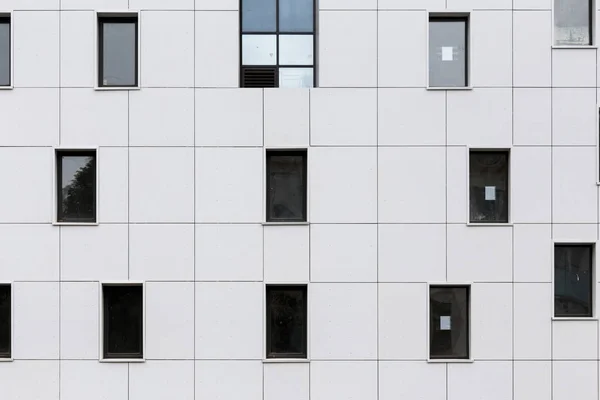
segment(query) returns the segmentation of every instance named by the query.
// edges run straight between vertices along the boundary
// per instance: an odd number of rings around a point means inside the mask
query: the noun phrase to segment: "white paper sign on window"
[[[451,316],[440,316],[440,330],[451,330]]]
[[[496,200],[496,187],[494,186],[486,186],[485,189],[485,200],[491,201]]]
[[[453,61],[453,47],[442,47],[442,61]]]

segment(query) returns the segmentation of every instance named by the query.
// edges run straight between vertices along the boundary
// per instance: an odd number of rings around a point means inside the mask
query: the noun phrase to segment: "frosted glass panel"
[[[277,40],[275,35],[244,35],[242,38],[242,59],[243,65],[276,65],[277,57]]]
[[[281,35],[279,38],[279,46],[280,56],[279,65],[313,65],[313,35]]]
[[[279,68],[279,87],[284,88],[306,88],[313,87],[313,68]]]

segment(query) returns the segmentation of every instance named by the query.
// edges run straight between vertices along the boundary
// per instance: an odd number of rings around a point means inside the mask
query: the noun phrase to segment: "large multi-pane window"
[[[468,72],[468,16],[430,16],[429,23],[429,87],[466,87],[469,85]]]
[[[315,83],[315,13],[314,0],[241,0],[241,87],[313,87]]]
[[[593,0],[554,0],[554,44],[560,46],[572,46],[591,45],[593,44],[594,2]]]
[[[107,16],[99,16],[98,21],[98,87],[138,87],[138,16],[124,15],[115,16],[109,15]]]
[[[430,295],[429,327],[430,353],[429,355],[430,359],[467,359],[470,357],[469,344],[469,317],[470,287],[462,285],[456,286],[431,286],[429,291]]]
[[[0,86],[11,86],[11,30],[10,17],[0,15]]]
[[[94,223],[97,221],[96,214],[96,193],[97,187],[96,150],[57,150],[56,154],[57,210],[57,222],[80,223]]]
[[[509,151],[502,151],[474,150],[470,152],[470,167],[469,176],[470,188],[469,209],[471,223],[507,223],[509,220]]]
[[[556,244],[554,258],[554,315],[557,317],[593,317],[593,275],[593,262],[594,246],[591,244]]]

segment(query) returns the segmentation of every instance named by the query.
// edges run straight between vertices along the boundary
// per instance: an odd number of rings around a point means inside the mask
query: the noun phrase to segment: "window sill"
[[[14,86],[12,85],[8,86],[0,86],[0,90],[10,90],[14,89]]]
[[[305,226],[309,225],[309,221],[295,222],[291,221],[285,222],[281,221],[283,222],[263,222],[262,225],[265,226]]]
[[[594,50],[598,48],[598,46],[594,45],[551,45],[552,49],[587,49]]]
[[[552,317],[552,321],[598,321],[598,317]]]
[[[142,88],[139,86],[131,87],[127,86],[121,87],[117,86],[113,87],[103,87],[95,86],[94,89],[96,91],[132,91],[139,90]]]
[[[97,222],[52,222],[52,225],[57,226],[97,226],[100,224]]]
[[[460,87],[432,87],[428,86],[427,85],[426,90],[435,91],[469,91],[473,89],[473,87],[472,86]]]
[[[299,364],[306,363],[310,363],[310,360],[305,358],[270,358],[268,359],[263,359],[263,363],[266,364],[272,363],[274,364],[295,363],[301,363]]]
[[[9,358],[0,358],[0,363],[5,362],[12,362],[15,360],[11,357]]]
[[[513,223],[512,222],[502,223],[479,223],[469,222],[465,225],[472,227],[512,227]]]
[[[98,360],[100,361],[98,362],[105,363],[143,363],[146,361],[145,358],[132,358],[134,359],[129,358],[125,358],[121,359],[117,358],[111,358],[109,359],[103,358]]]
[[[473,363],[475,360],[471,358],[467,359],[432,359],[428,358],[427,361],[429,363]]]

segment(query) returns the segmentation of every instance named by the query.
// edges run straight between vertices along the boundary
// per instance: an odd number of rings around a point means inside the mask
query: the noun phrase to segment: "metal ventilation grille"
[[[278,87],[277,68],[273,67],[243,67],[242,72],[242,79],[241,86],[247,88],[255,88]]]

